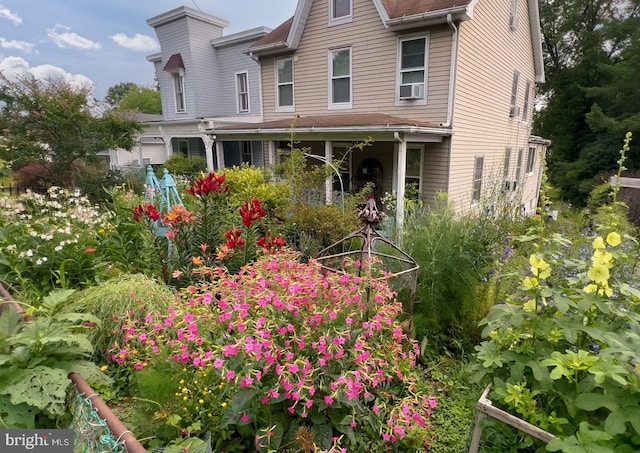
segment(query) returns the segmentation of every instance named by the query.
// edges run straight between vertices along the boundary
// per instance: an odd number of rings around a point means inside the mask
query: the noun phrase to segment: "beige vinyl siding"
[[[328,27],[328,0],[315,0],[313,4],[298,50],[294,53],[294,70],[295,114],[303,116],[337,113],[383,113],[436,123],[446,122],[452,33],[448,26],[429,27],[428,39],[427,105],[414,105],[396,106],[396,94],[398,37],[414,34],[423,35],[427,29],[396,32],[385,28],[372,0],[354,0],[353,21],[349,23]],[[328,110],[328,55],[329,49],[352,47],[352,110]],[[265,121],[293,117],[292,112],[276,113],[275,74],[274,61],[285,56],[261,58]]]
[[[512,147],[511,161],[512,173],[514,175],[518,149],[523,148],[525,161],[532,122],[522,122],[522,111],[517,118],[509,119],[509,112],[514,72],[520,73],[517,105],[522,109],[526,80],[535,81],[531,35],[526,0],[521,0],[518,10],[519,24],[517,31],[512,32],[508,23],[513,0],[484,0],[476,4],[473,20],[461,23],[460,28],[459,53],[454,107],[451,166],[449,184],[449,194],[461,212],[469,209],[471,202],[474,159],[476,155],[484,155],[484,172],[483,197],[501,184],[505,148]],[[529,200],[523,199],[522,204],[528,204]],[[532,97],[529,104],[534,105]]]
[[[438,193],[447,191],[447,187],[449,170],[449,158],[450,154],[449,145],[449,140],[446,139],[439,143],[426,143],[424,159],[422,190],[422,198],[426,206],[434,206]]]

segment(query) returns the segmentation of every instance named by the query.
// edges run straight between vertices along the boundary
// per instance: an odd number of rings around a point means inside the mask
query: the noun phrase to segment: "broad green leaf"
[[[0,313],[0,345],[2,345],[2,341],[7,338],[11,337],[17,333],[24,323],[22,316],[17,313],[13,307],[12,307]]]
[[[252,389],[250,390],[242,390],[236,393],[232,398],[232,409],[233,413],[238,414],[244,410],[249,402],[251,402],[255,396],[260,392],[256,389]]]
[[[312,431],[314,438],[316,444],[320,446],[324,450],[329,450],[332,445],[333,431],[330,425],[326,424],[322,424],[320,425],[315,425],[312,427]]]
[[[64,407],[67,389],[70,383],[66,371],[59,369],[55,369],[43,366],[38,366],[29,371],[31,372],[21,380],[4,388],[1,393],[10,395],[11,403],[16,404],[24,403],[44,410],[53,415],[60,415],[64,414]]]
[[[11,403],[9,395],[0,395],[0,429],[31,429],[35,428],[35,417],[37,410],[33,407],[23,403],[16,405]]]
[[[578,395],[575,401],[575,406],[586,411],[594,411],[602,407],[604,407],[612,411],[618,410],[619,406],[616,400],[611,396],[598,393],[583,393]]]
[[[604,427],[606,432],[612,435],[623,434],[628,431],[626,424],[629,423],[633,428],[636,435],[640,434],[640,407],[636,406],[627,406],[611,412],[605,421]]]

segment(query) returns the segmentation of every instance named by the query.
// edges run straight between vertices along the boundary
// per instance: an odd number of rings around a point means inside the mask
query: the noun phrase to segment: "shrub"
[[[260,200],[264,206],[269,212],[278,213],[286,212],[290,204],[291,196],[291,189],[287,183],[273,181],[267,170],[245,165],[241,167],[235,167],[222,170],[230,187],[228,202],[232,209],[238,209],[248,200],[252,198],[256,198]]]
[[[162,168],[166,168],[172,175],[184,176],[190,179],[196,178],[203,172],[207,172],[207,163],[205,158],[201,157],[190,157],[180,154],[172,154],[166,162],[162,166]],[[158,179],[162,178],[162,174],[160,174]]]
[[[175,399],[161,403],[165,411],[163,416],[187,432],[198,434],[211,430],[218,443],[215,447],[228,452],[250,447],[265,451],[282,448],[313,450],[346,446],[351,452],[420,450],[427,447],[430,437],[426,421],[437,402],[422,393],[416,369],[416,344],[406,337],[397,321],[402,308],[383,281],[369,282],[351,275],[326,272],[314,261],[302,265],[287,254],[263,257],[234,276],[218,268],[214,282],[183,290],[181,301],[164,313],[155,313],[143,325],[129,324],[126,348],[114,351],[113,360],[142,369],[173,363]]]

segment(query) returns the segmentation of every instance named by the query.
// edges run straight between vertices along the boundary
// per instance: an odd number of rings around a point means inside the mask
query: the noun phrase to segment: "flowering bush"
[[[557,437],[546,446],[548,451],[575,452],[579,451],[620,452],[639,451],[640,444],[640,295],[637,269],[633,265],[629,273],[616,272],[617,264],[629,261],[623,247],[623,236],[613,228],[619,224],[613,209],[603,233],[591,239],[591,254],[585,261],[565,260],[562,256],[568,241],[557,236],[547,240],[542,231],[526,238],[540,237],[535,252],[530,255],[527,276],[521,276],[521,289],[504,303],[494,306],[482,323],[486,340],[476,347],[478,359],[485,373],[492,377],[494,401]],[[575,273],[565,272],[563,268],[576,269]],[[632,254],[637,256],[638,250],[636,243]]]
[[[21,293],[24,300],[33,303],[40,300],[54,288],[79,288],[92,285],[109,274],[101,259],[101,252],[98,248],[100,232],[110,227],[110,216],[91,205],[86,197],[81,196],[78,191],[71,191],[57,187],[51,187],[44,195],[31,192],[23,194],[16,198],[4,198],[0,200],[0,278]]]
[[[192,211],[180,205],[174,206],[172,210],[163,215],[153,204],[138,205],[133,212],[135,222],[145,221],[149,227],[150,234],[155,235],[161,228],[170,244],[165,243],[161,245],[169,250],[166,266],[167,270],[165,278],[171,278],[179,286],[186,286],[200,276],[199,268],[223,265],[232,272],[237,272],[241,266],[254,259],[260,250],[270,253],[285,245],[283,239],[271,236],[262,223],[267,214],[260,200],[253,198],[242,205],[236,213],[228,202],[230,187],[226,182],[226,175],[217,175],[213,171],[195,180],[186,192],[194,198],[196,209]],[[235,226],[241,221],[241,229]]]
[[[416,344],[404,334],[397,320],[403,308],[383,281],[369,281],[346,274],[326,273],[317,262],[299,263],[289,251],[275,256],[263,256],[234,276],[220,268],[210,270],[214,281],[183,289],[181,302],[169,308],[168,313],[148,313],[144,324],[125,327],[127,346],[113,353],[113,360],[142,369],[174,363],[175,400],[163,404],[165,418],[188,432],[213,431],[220,450],[231,451],[239,447],[270,451],[280,448],[302,448],[306,451],[328,450],[357,452],[382,451],[418,451],[427,448],[429,440],[428,419],[437,401],[422,393],[416,368]]]

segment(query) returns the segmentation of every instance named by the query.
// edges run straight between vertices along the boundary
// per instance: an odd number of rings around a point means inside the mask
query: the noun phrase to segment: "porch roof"
[[[334,136],[344,134],[349,135],[358,134],[362,138],[364,134],[384,138],[392,139],[396,133],[429,135],[430,136],[438,136],[440,141],[443,136],[448,136],[452,134],[452,130],[433,123],[378,113],[366,113],[362,114],[336,114],[298,117],[257,123],[228,126],[216,128],[215,133],[220,139],[242,136],[259,135],[254,139],[265,139],[281,135],[287,138],[292,134],[309,138],[330,139]]]

